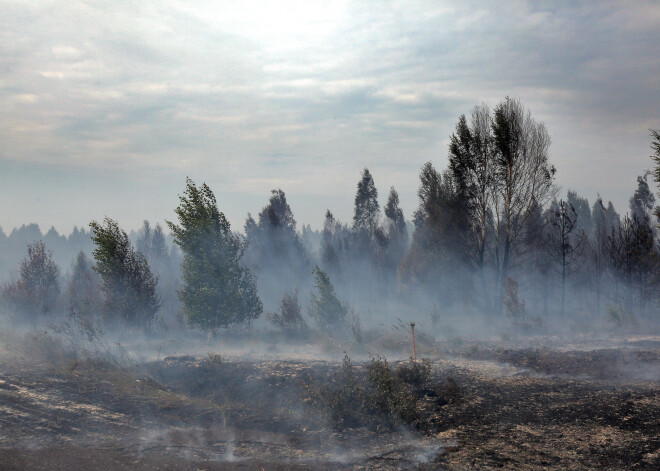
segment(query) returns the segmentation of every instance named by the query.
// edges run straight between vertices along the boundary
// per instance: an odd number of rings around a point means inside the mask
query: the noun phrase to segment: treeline
[[[248,214],[242,234],[232,231],[209,186],[188,180],[173,221],[167,221],[168,234],[147,222],[132,238],[111,219],[90,222],[89,231],[75,229],[71,237],[40,236],[37,226],[24,226],[20,231],[32,231],[33,239],[14,279],[3,286],[2,297],[6,310],[26,316],[46,316],[56,312],[126,327],[153,328],[155,324],[172,327],[181,322],[213,333],[222,327],[251,325],[259,319],[268,319],[274,327],[287,331],[308,329],[309,323],[334,336],[348,331],[359,337],[362,323],[389,321],[403,311],[436,324],[442,314],[465,315],[476,313],[511,317],[516,328],[542,326],[549,321],[582,318],[589,324],[606,320],[616,326],[658,320],[660,293],[659,215],[648,177],[660,184],[660,134],[652,130],[654,171],[638,177],[627,213],[622,215],[599,197],[593,204],[573,191],[560,198],[555,182],[555,169],[549,161],[550,134],[518,100],[506,98],[491,111],[486,105],[475,106],[469,117],[460,116],[450,140],[447,169],[437,170],[430,161],[421,168],[417,207],[409,224],[401,211],[397,190],[390,188],[383,207],[372,175],[365,167],[357,184],[352,221],[341,222],[327,209],[322,230],[299,229],[283,190],[277,188],[255,218]],[[52,253],[73,246],[79,252],[68,275],[63,277]],[[0,236],[0,242],[17,251],[15,233]]]

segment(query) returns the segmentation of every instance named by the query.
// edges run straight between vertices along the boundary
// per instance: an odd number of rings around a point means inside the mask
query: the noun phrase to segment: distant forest
[[[127,235],[111,218],[76,229],[66,237],[51,229],[44,235],[35,223],[15,229],[8,236],[0,230],[0,272],[7,280],[2,288],[3,310],[18,318],[37,318],[57,313],[147,328],[174,328],[181,323],[213,332],[222,327],[260,323],[280,329],[308,329],[311,325],[328,332],[352,331],[414,311],[434,327],[443,316],[495,315],[510,319],[516,329],[541,329],[552,320],[567,319],[586,325],[606,325],[614,328],[658,323],[660,316],[660,212],[655,204],[654,186],[660,184],[660,133],[651,129],[651,170],[631,183],[630,205],[623,214],[599,197],[593,203],[573,191],[560,196],[555,183],[555,169],[549,160],[550,134],[518,100],[506,98],[492,110],[482,104],[458,119],[448,149],[448,168],[437,170],[430,161],[421,168],[417,209],[407,222],[394,187],[380,194],[368,168],[363,169],[354,194],[354,215],[351,221],[340,221],[327,209],[321,231],[298,225],[284,191],[275,188],[258,215],[248,214],[242,231],[230,227],[208,186],[188,180],[170,221],[154,225],[146,221],[140,230]]]

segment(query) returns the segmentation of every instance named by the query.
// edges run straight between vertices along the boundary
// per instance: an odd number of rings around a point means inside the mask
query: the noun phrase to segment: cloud
[[[239,203],[242,193],[263,193],[264,202],[272,185],[283,188],[291,198],[297,191],[318,204],[318,211],[296,216],[301,221],[318,224],[330,195],[341,195],[350,204],[360,169],[366,165],[383,181],[376,181],[383,193],[391,184],[399,188],[408,217],[414,206],[418,171],[423,162],[432,158],[439,168],[445,165],[447,139],[460,115],[483,101],[493,106],[506,95],[520,97],[538,120],[545,122],[553,138],[552,156],[562,182],[592,198],[597,191],[624,204],[634,185],[634,176],[648,166],[647,127],[657,127],[660,61],[656,51],[660,36],[660,8],[655,2],[456,2],[268,1],[232,2],[199,1],[57,2],[4,2],[0,26],[0,125],[0,160],[38,166],[64,172],[76,167],[121,179],[138,178],[147,193],[177,192],[149,181],[148,174],[168,175],[173,180],[192,174],[223,184],[221,192],[236,192],[237,215],[258,210]],[[128,204],[136,223],[151,216]],[[25,222],[18,213],[0,222],[4,226]],[[617,173],[588,170],[595,166],[615,166]],[[63,191],[59,204],[77,196]]]

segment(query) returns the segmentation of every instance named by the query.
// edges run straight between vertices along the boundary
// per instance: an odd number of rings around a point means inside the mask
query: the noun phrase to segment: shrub
[[[301,308],[298,301],[298,291],[296,290],[292,293],[285,293],[282,299],[280,307],[280,312],[271,313],[267,315],[270,322],[276,327],[286,331],[292,331],[305,330],[307,325],[301,314]]]
[[[339,374],[322,383],[310,381],[307,384],[308,400],[327,414],[333,427],[339,430],[349,427],[364,426],[374,430],[391,429],[403,424],[412,424],[419,419],[418,399],[423,393],[422,387],[428,382],[430,375],[430,362],[426,360],[418,364],[392,369],[385,358],[379,356],[373,357],[365,366],[363,374],[359,375],[347,354]]]
[[[417,388],[421,388],[427,385],[430,379],[431,369],[431,364],[429,359],[422,359],[418,361],[414,361],[412,357],[410,357],[409,361],[404,363],[399,364],[395,372],[396,377],[403,382],[411,385]]]

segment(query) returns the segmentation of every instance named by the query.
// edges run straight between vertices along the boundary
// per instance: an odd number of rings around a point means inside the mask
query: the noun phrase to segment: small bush
[[[412,357],[411,357],[408,362],[402,363],[397,367],[395,374],[398,379],[417,388],[425,387],[428,383],[430,379],[431,369],[431,364],[429,359],[422,359],[419,361],[414,361]]]
[[[298,301],[298,291],[296,290],[292,293],[285,293],[282,299],[280,307],[280,312],[272,313],[267,314],[269,321],[276,327],[284,331],[294,331],[305,330],[307,329],[307,325],[301,314],[301,308]]]
[[[312,404],[321,409],[329,416],[332,426],[338,430],[364,425],[373,430],[390,430],[402,424],[413,424],[419,419],[418,398],[422,397],[430,378],[431,367],[429,360],[401,364],[394,371],[385,358],[379,356],[373,357],[365,366],[363,376],[359,375],[349,357],[345,356],[340,373],[323,384],[311,381],[307,383],[308,399]]]

